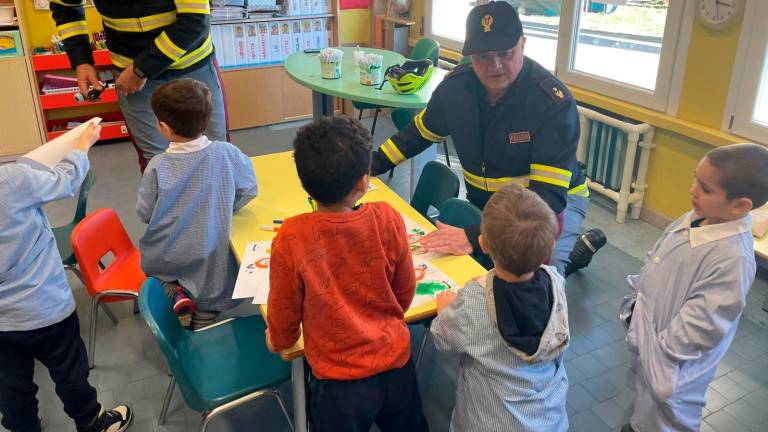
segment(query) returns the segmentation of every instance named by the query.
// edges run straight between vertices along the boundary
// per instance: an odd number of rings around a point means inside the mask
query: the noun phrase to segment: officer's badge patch
[[[481,23],[483,27],[483,31],[487,33],[492,31],[493,17],[494,16],[489,15],[485,15],[482,19]]]
[[[547,79],[540,83],[540,88],[551,97],[554,102],[558,104],[565,101],[570,99],[572,97],[570,95],[564,87],[563,84],[556,80],[556,79],[552,77]]]
[[[526,131],[522,131],[524,132],[513,132],[509,133],[509,142],[510,144],[521,143],[525,143],[530,142],[531,138],[530,137],[530,132]]]

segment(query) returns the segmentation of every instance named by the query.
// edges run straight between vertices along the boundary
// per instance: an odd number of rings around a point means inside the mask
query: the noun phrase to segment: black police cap
[[[486,4],[477,6],[470,11],[466,21],[466,36],[462,54],[469,55],[482,52],[507,50],[516,46],[523,33],[522,25],[517,12],[510,4],[502,1],[494,1]]]

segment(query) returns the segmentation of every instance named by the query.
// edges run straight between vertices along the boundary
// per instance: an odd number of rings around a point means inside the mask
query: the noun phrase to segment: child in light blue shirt
[[[75,304],[49,222],[42,208],[46,203],[74,196],[89,168],[87,152],[99,136],[100,126],[89,125],[74,148],[53,169],[31,159],[21,158],[16,162],[0,166],[0,279],[0,411],[3,427],[11,431],[41,431],[36,396],[37,388],[33,382],[34,361],[38,360],[48,368],[67,415],[74,420],[79,432],[124,431],[132,419],[131,409],[123,405],[106,412],[97,402],[96,391],[88,382],[89,370],[85,346],[81,338]]]

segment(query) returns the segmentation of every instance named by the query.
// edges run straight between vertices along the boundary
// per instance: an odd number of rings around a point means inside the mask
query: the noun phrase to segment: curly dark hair
[[[330,205],[340,202],[349,194],[360,179],[370,172],[372,144],[372,136],[362,123],[346,115],[321,118],[299,129],[293,143],[296,168],[303,187],[313,199],[325,205]]]

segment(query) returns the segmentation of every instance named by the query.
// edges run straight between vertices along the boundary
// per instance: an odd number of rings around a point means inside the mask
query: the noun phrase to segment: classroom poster
[[[234,25],[228,24],[230,25],[221,25],[222,53],[223,61],[222,66],[233,66],[237,65],[237,55],[235,49]]]
[[[271,58],[270,53],[270,48],[269,29],[267,23],[263,22],[258,23],[258,34],[259,56],[260,61],[265,63],[270,62]]]
[[[310,19],[303,19],[302,22],[302,31],[303,45],[303,49],[312,49],[313,47],[314,39],[313,41],[312,20]]]
[[[303,43],[302,36],[302,31],[301,26],[302,24],[300,20],[291,21],[292,29],[291,40],[292,38],[292,52],[297,52],[302,50]]]
[[[300,9],[301,15],[308,15],[312,14],[311,0],[298,0],[301,2]]]
[[[248,63],[247,58],[247,52],[245,30],[245,26],[243,23],[234,24],[234,39],[236,59],[236,65],[244,65]]]
[[[323,18],[323,22],[325,30],[324,35],[324,42],[322,48],[331,47],[334,45],[333,43],[332,20],[329,18]]]
[[[300,4],[301,0],[287,0],[288,2],[288,15],[293,16],[301,15],[301,8]]]
[[[269,23],[270,53],[270,60],[273,62],[281,61],[283,59],[281,43],[280,28],[279,22],[274,21]]]
[[[248,64],[255,64],[259,63],[260,59],[259,54],[259,40],[257,24],[255,23],[246,23],[246,37],[247,59]]]
[[[282,57],[285,59],[293,52],[292,47],[292,37],[290,25],[289,21],[283,21],[279,22],[281,35],[280,39],[281,43]]]
[[[325,41],[324,29],[323,20],[320,18],[314,18],[313,21],[313,48],[322,48]]]
[[[214,48],[215,55],[219,65],[221,66],[225,66],[223,54],[222,40],[221,31],[221,25],[211,25],[211,37]]]

